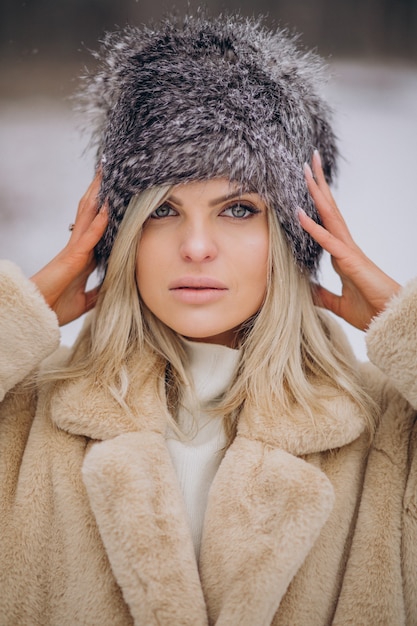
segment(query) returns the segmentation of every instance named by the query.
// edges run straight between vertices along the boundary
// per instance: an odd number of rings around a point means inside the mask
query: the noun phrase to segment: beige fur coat
[[[229,626],[417,625],[417,433],[415,425],[417,398],[417,283],[408,285],[372,325],[368,333],[369,354],[375,365],[361,365],[363,382],[381,408],[381,418],[372,447],[367,447],[362,416],[345,396],[334,400],[326,418],[318,415],[315,426],[300,412],[289,415],[258,415],[247,405],[240,419],[238,433],[219,468],[209,496],[199,564],[195,558],[180,491],[164,440],[165,412],[156,399],[157,383],[164,366],[154,355],[131,366],[136,383],[131,393],[138,410],[136,418],[128,417],[110,397],[87,379],[58,385],[53,392],[22,391],[18,383],[58,347],[59,335],[56,319],[34,287],[12,264],[2,263],[0,277],[0,626],[202,626],[206,624]]]

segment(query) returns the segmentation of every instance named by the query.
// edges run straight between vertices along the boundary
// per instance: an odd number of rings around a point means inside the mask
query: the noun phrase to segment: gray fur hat
[[[224,16],[213,19],[199,15],[182,20],[166,19],[155,29],[130,27],[106,35],[100,51],[94,54],[99,62],[96,72],[86,77],[83,99],[87,122],[96,144],[103,177],[100,198],[109,202],[110,225],[95,250],[99,266],[105,269],[117,231],[130,198],[141,191],[159,184],[176,184],[222,176],[238,183],[244,191],[257,191],[276,212],[300,270],[314,273],[319,265],[320,247],[300,227],[296,212],[299,205],[318,222],[319,218],[307,191],[303,171],[303,162],[310,162],[315,147],[320,152],[326,177],[331,182],[337,154],[334,135],[330,123],[330,110],[320,94],[323,64],[316,55],[297,49],[294,39],[283,30],[269,31],[259,21],[235,16]]]

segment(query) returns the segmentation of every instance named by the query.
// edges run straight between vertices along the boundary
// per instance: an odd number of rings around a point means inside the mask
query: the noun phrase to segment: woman
[[[198,16],[179,26],[169,21],[156,30],[127,29],[105,40],[99,71],[88,81],[87,100],[97,125],[99,172],[80,204],[68,246],[29,282],[8,262],[1,265],[0,458],[2,477],[1,505],[0,624],[119,625],[416,624],[416,538],[415,382],[417,290],[413,283],[402,290],[356,247],[328,189],[337,155],[327,107],[318,94],[321,66],[315,57],[298,52],[283,32],[269,33],[258,24],[236,18],[210,21]],[[313,301],[367,331],[370,358],[377,365],[358,365],[337,326]],[[321,246],[330,252],[344,286],[339,297],[314,283]],[[59,326],[94,308],[73,350],[57,350]],[[87,291],[87,280],[97,263],[104,277],[101,287]]]

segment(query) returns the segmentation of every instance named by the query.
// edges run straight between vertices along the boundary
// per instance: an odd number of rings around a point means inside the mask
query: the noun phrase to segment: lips
[[[198,306],[211,305],[220,300],[227,294],[228,290],[227,286],[223,283],[215,278],[203,276],[198,277],[194,276],[184,276],[169,283],[168,288],[175,301],[186,306]]]
[[[228,290],[225,284],[215,278],[202,276],[203,277],[188,276],[184,276],[169,283],[168,288],[170,291],[187,289],[194,290]]]

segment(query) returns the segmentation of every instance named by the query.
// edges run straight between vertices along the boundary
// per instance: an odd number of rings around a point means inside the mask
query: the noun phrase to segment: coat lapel
[[[113,439],[93,445],[83,464],[83,478],[104,545],[115,576],[137,625],[162,626],[182,625],[187,626],[202,626],[207,623],[206,610],[191,538],[182,504],[182,499],[177,480],[162,435],[154,432],[137,432],[120,435]]]
[[[331,511],[334,497],[332,486],[323,473],[307,463],[284,451],[238,436],[226,455],[213,485],[206,517],[201,553],[200,569],[211,623],[219,625],[238,624],[242,626],[265,625],[270,623],[291,580],[306,557]]]
[[[66,381],[53,391],[51,413],[56,425],[74,435],[85,436],[91,440],[82,467],[83,479],[95,519],[113,572],[136,625],[169,626],[176,624],[187,626],[202,626],[207,624],[206,610],[189,528],[177,479],[165,443],[166,409],[159,399],[157,391],[165,371],[165,363],[152,353],[142,357],[140,363],[131,364],[132,383],[128,405],[139,408],[136,415],[126,411],[114,400],[108,391],[89,379]]]
[[[321,428],[315,428],[308,416],[298,409],[287,415],[263,416],[247,405],[239,421],[238,435],[226,454],[211,489],[205,521],[201,552],[200,570],[209,616],[209,623],[218,626],[233,624],[246,626],[270,624],[291,581],[309,553],[331,513],[334,501],[333,487],[324,473],[298,456],[338,447],[356,439],[363,431],[364,425],[356,407],[344,398],[332,398],[332,411],[325,411],[317,421]]]

